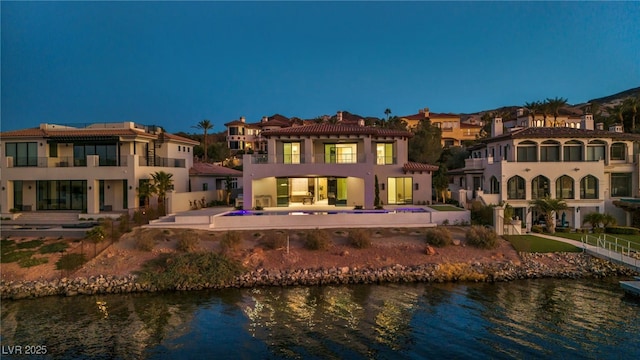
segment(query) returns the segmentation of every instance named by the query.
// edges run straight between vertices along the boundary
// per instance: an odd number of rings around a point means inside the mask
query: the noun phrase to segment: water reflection
[[[576,357],[599,358],[640,358],[640,301],[624,297],[614,281],[576,281],[534,280],[501,284],[402,284],[248,289],[238,290],[145,294],[63,298],[53,297],[31,300],[2,302],[2,345],[45,344],[53,358],[166,358],[181,357],[252,358],[468,358],[484,357],[503,358]]]

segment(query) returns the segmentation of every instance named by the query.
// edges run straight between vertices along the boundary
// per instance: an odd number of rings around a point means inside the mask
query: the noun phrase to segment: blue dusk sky
[[[640,86],[640,2],[176,2],[1,2],[1,131],[32,127],[42,123],[62,124],[129,121],[159,125],[171,132],[198,132],[192,127],[204,118],[213,121],[215,133],[224,130],[223,124],[244,115],[249,123],[277,113],[290,117],[311,118],[344,110],[364,116],[384,117],[384,110],[389,107],[394,115],[416,114],[424,106],[435,112],[469,113],[559,96],[575,104]]]

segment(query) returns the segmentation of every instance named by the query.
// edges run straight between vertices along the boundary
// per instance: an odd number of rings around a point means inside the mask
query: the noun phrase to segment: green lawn
[[[450,205],[430,205],[429,207],[435,210],[440,211],[464,211],[464,209],[460,208]]]
[[[548,253],[551,252],[581,252],[581,249],[572,245],[561,242],[540,237],[533,235],[504,235],[503,237],[511,243],[517,251],[526,252]]]

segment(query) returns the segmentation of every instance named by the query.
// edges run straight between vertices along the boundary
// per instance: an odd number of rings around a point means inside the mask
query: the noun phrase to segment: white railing
[[[584,249],[592,251],[598,255],[600,255],[609,259],[634,268],[636,270],[640,270],[640,243],[633,241],[616,237],[606,234],[602,234],[598,236],[586,235],[580,238]]]

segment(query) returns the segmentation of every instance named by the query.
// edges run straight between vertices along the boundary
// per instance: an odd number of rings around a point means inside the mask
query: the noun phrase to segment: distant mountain
[[[600,98],[589,100],[588,103],[592,103],[597,102],[595,103],[603,104],[618,103],[629,97],[636,96],[640,95],[640,87],[636,87],[616,94]]]

